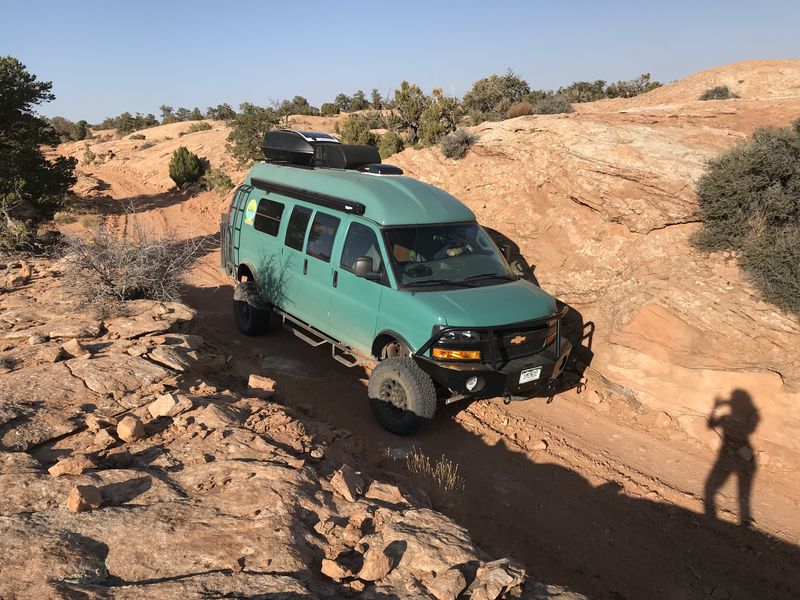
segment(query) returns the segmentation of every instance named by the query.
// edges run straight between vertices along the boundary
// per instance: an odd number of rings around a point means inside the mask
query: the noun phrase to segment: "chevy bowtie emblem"
[[[526,341],[527,337],[520,335],[511,339],[509,343],[517,345]]]

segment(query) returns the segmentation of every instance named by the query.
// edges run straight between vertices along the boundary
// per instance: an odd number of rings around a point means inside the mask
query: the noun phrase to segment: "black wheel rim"
[[[384,401],[385,405],[398,413],[403,413],[408,409],[406,393],[404,389],[400,383],[394,379],[387,379],[380,385],[379,396],[380,400]]]

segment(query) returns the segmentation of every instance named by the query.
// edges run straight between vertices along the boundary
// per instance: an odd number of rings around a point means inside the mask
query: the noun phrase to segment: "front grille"
[[[555,324],[545,325],[539,327],[515,328],[481,332],[481,337],[485,350],[482,355],[482,362],[487,363],[496,362],[504,362],[536,354],[545,348],[546,338],[557,331]]]

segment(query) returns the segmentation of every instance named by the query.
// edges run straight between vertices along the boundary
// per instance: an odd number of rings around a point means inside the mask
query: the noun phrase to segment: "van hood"
[[[502,325],[541,318],[554,313],[556,309],[556,303],[554,298],[530,282],[521,280],[497,285],[441,291],[419,291],[416,295],[420,302],[424,302],[442,316],[448,325],[460,327],[465,326],[473,326],[477,327]]]

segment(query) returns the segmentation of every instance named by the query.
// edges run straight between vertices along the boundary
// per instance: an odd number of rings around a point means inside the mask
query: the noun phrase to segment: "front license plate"
[[[540,367],[537,367],[524,370],[520,373],[519,383],[522,384],[538,380],[540,376],[542,368]]]

